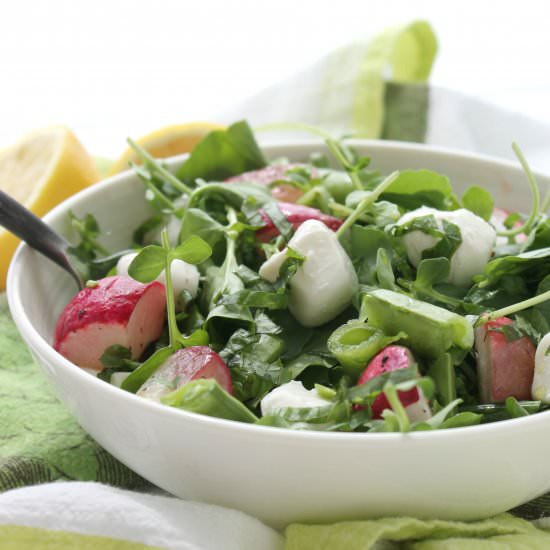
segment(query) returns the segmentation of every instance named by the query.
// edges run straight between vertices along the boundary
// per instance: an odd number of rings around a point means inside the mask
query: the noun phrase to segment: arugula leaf
[[[223,225],[213,218],[207,213],[200,209],[194,208],[188,208],[183,215],[179,238],[180,242],[194,235],[201,237],[213,250],[220,241],[224,241],[225,229]]]
[[[458,226],[444,219],[442,220],[443,230],[443,237],[431,248],[423,251],[422,256],[423,259],[444,257],[447,258],[451,258],[462,242],[461,232]]]
[[[462,197],[462,202],[464,207],[483,219],[489,222],[494,208],[494,202],[490,193],[484,188],[477,186],[470,186],[465,192]]]
[[[285,244],[291,239],[294,233],[294,230],[293,226],[282,212],[276,202],[268,202],[263,208],[264,213],[270,218],[284,240]]]
[[[459,203],[455,196],[449,179],[444,175],[428,170],[423,169],[421,170],[404,170],[400,172],[398,177],[382,195],[382,199],[386,200],[408,210],[413,210],[423,206],[429,206],[441,210],[453,210],[459,207]]]
[[[377,273],[377,267],[378,251],[381,249],[385,250],[388,257],[391,258],[393,254],[392,237],[380,229],[355,225],[351,230],[351,238],[350,255],[355,261],[358,274],[359,283],[376,286],[378,282]]]
[[[529,251],[513,256],[507,256],[495,259],[489,262],[486,266],[483,274],[473,277],[477,288],[494,287],[504,276],[517,275],[522,277],[528,282],[539,281],[549,273],[550,269],[550,247]]]
[[[129,349],[120,345],[117,344],[107,347],[100,358],[101,363],[106,367],[98,374],[98,378],[105,380],[109,382],[113,373],[123,371],[134,371],[140,364],[131,359],[131,353]]]
[[[352,403],[356,404],[365,405],[372,401],[382,392],[384,387],[388,382],[396,385],[404,382],[415,381],[418,377],[418,368],[416,364],[412,366],[387,372],[373,378],[364,384],[358,385],[353,387],[348,390],[347,397]]]
[[[88,261],[88,279],[96,280],[110,275],[111,270],[113,270],[122,256],[135,252],[136,250],[126,249],[107,256],[105,256]]]
[[[263,168],[267,163],[262,152],[258,146],[251,130],[246,121],[240,121],[223,130],[218,130],[211,132],[196,145],[190,155],[177,172],[178,177],[188,182],[194,182],[198,177],[210,181],[221,181],[244,172]]]
[[[78,245],[69,247],[68,251],[71,256],[76,269],[81,276],[83,280],[91,278],[101,278],[116,262],[106,265],[102,262],[113,257],[108,255],[108,251],[99,243],[98,238],[100,234],[100,229],[96,219],[93,215],[88,213],[82,218],[77,217],[70,209],[68,215],[73,229],[78,233],[80,240]],[[94,264],[98,255],[108,257],[103,259],[95,265]]]
[[[550,219],[541,216],[541,218],[534,228],[530,232],[526,241],[522,247],[521,252],[525,252],[542,248],[550,247]]]
[[[415,231],[420,231],[438,239],[435,245],[431,248],[422,251],[422,259],[445,257],[450,259],[460,245],[462,241],[460,230],[458,226],[444,219],[442,221],[442,228],[440,228],[434,215],[430,214],[416,217],[404,224],[396,225],[392,227],[392,234],[398,238],[408,233]]]
[[[139,225],[133,234],[133,240],[135,244],[139,247],[145,246],[148,235],[165,224],[167,217],[163,214],[157,213],[152,216]]]
[[[457,297],[451,296],[441,291],[439,287],[448,280],[450,271],[450,260],[444,257],[438,257],[423,260],[418,264],[416,279],[412,282],[400,280],[399,282],[409,290],[416,298],[436,304],[442,304],[448,309],[455,311],[465,306],[464,301]],[[437,284],[439,288],[434,288]]]
[[[540,401],[517,401],[514,397],[506,403],[502,403],[480,404],[464,406],[459,407],[459,411],[473,413],[477,415],[481,415],[481,423],[494,422],[524,416],[527,414],[533,414],[549,408],[548,406],[542,405]]]
[[[256,314],[255,322],[256,334],[250,330],[240,329],[234,332],[228,341],[224,349],[220,351],[220,355],[231,370],[235,392],[238,398],[249,403],[252,407],[256,407],[265,394],[276,384],[281,384],[282,364],[279,359],[284,345],[281,339],[273,334],[274,324],[264,313]],[[260,332],[267,329],[269,333]]]

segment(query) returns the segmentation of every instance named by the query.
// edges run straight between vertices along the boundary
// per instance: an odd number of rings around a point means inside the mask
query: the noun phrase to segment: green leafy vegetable
[[[462,198],[462,202],[463,206],[478,216],[487,221],[489,221],[492,215],[494,207],[494,202],[490,193],[484,188],[477,186],[470,186],[465,192]]]
[[[186,182],[193,182],[199,178],[209,181],[219,181],[249,171],[262,168],[267,164],[263,154],[257,144],[249,126],[244,120],[231,125],[227,129],[210,132],[203,140],[196,145],[189,157],[178,170],[177,176]]]
[[[459,204],[455,196],[449,179],[445,176],[432,171],[431,170],[402,170],[397,178],[385,191],[382,195],[382,199],[394,203],[407,210],[413,210],[425,206],[433,207],[439,210],[452,210],[458,208]]]
[[[254,422],[258,419],[248,408],[239,401],[230,395],[213,379],[199,379],[188,382],[173,392],[161,398],[161,401],[169,406],[181,408],[190,412],[206,415],[229,420],[233,420],[243,422]]]

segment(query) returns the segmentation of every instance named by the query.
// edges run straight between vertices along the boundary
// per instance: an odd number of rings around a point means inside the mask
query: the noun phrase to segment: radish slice
[[[138,391],[137,395],[160,402],[160,398],[170,393],[190,381],[205,378],[215,379],[224,390],[231,394],[233,390],[229,368],[217,353],[207,346],[194,346],[178,350],[166,360],[142,386]]]
[[[408,348],[397,345],[390,345],[385,348],[376,355],[369,363],[367,367],[363,372],[358,381],[359,386],[387,372],[409,367],[415,364],[414,357]],[[428,401],[419,389],[415,387],[406,391],[398,391],[398,396],[400,401],[405,408],[408,416],[411,421],[416,421],[425,420],[431,417],[431,412]],[[373,418],[378,419],[382,418],[382,412],[386,409],[391,409],[391,406],[385,394],[381,393],[375,399],[372,405]],[[360,406],[355,406],[356,410],[363,408]]]
[[[535,365],[535,348],[529,337],[525,336],[509,342],[504,333],[494,329],[513,324],[512,320],[506,317],[501,318],[488,322],[476,329],[475,336],[475,348],[477,352],[477,365],[480,395],[482,402],[501,402],[511,395],[520,400],[530,399]]]
[[[132,359],[138,359],[149,344],[160,337],[165,319],[165,286],[158,282],[144,284],[123,276],[115,276],[98,280],[97,286],[82,289],[67,305],[58,319],[54,339],[54,348],[64,356],[78,366],[100,372],[104,368],[100,358],[108,347],[116,344],[129,348]]]
[[[309,220],[316,220],[321,222],[334,232],[342,225],[343,220],[326,214],[317,209],[305,206],[289,203],[279,202],[278,206],[281,212],[296,230],[305,222]],[[263,242],[268,242],[273,238],[279,235],[279,231],[273,222],[262,209],[260,213],[266,225],[256,232],[257,239]]]

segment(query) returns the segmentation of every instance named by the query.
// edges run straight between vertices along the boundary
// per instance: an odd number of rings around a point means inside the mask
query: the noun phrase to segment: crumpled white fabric
[[[0,523],[55,530],[59,530],[126,540],[174,550],[282,550],[284,543],[283,536],[258,520],[241,512],[217,506],[183,500],[168,496],[139,493],[92,482],[57,482],[15,489],[0,494]]]

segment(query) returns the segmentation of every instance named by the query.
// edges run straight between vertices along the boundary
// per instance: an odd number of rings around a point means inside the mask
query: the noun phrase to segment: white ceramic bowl
[[[86,431],[118,459],[150,481],[177,496],[241,509],[277,527],[295,521],[320,521],[398,515],[470,520],[502,512],[550,490],[550,412],[488,425],[440,431],[405,434],[378,434],[301,432],[243,424],[190,413],[147,401],[94,378],[59,355],[51,346],[56,319],[76,289],[68,275],[25,245],[19,247],[8,274],[8,298],[13,317],[25,341],[62,399]],[[503,208],[528,210],[530,197],[524,175],[515,164],[484,157],[403,143],[358,141],[354,144],[360,153],[372,155],[372,166],[385,172],[407,168],[430,168],[449,175],[459,195],[469,184],[486,185]],[[111,251],[128,246],[133,229],[149,214],[142,185],[133,174],[127,172],[87,189],[59,206],[46,216],[46,222],[69,237],[67,212],[70,208],[79,215],[93,212],[104,232],[103,242]],[[310,152],[324,148],[318,143],[302,143],[264,147],[268,157],[288,156],[292,161],[307,158]],[[550,185],[550,178],[539,176],[539,184]],[[173,159],[174,167],[183,159]]]

